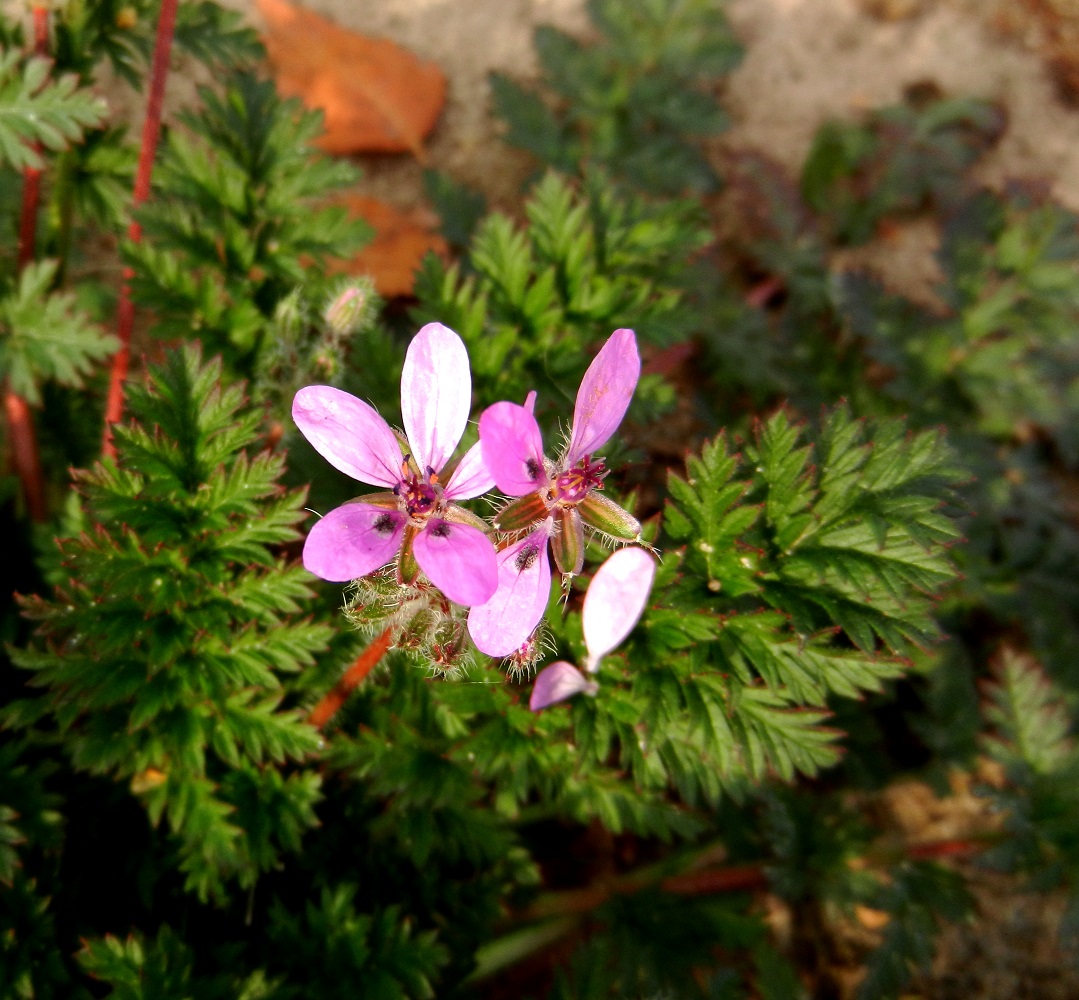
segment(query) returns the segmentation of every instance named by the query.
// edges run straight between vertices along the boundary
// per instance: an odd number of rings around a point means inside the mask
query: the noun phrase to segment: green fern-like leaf
[[[530,225],[524,229],[505,216],[494,212],[476,225],[466,269],[428,256],[417,278],[416,291],[420,303],[413,316],[418,323],[438,320],[457,330],[469,349],[475,391],[486,398],[521,398],[533,388],[539,391],[539,415],[582,375],[589,355],[581,349],[596,347],[631,315],[638,337],[646,341],[668,342],[688,336],[691,322],[683,285],[687,254],[707,240],[706,232],[699,226],[699,209],[687,202],[661,206],[616,198],[603,177],[588,178],[579,190],[553,173],[538,183],[525,207]]]
[[[882,943],[869,957],[866,976],[858,988],[858,1000],[871,1000],[899,997],[915,972],[928,970],[933,957],[941,922],[957,922],[969,913],[973,902],[961,875],[942,866],[926,862],[909,862],[891,871],[889,884],[881,891],[877,906],[890,914]]]
[[[254,373],[277,306],[301,283],[323,288],[326,279],[309,265],[353,252],[370,234],[367,225],[349,219],[343,207],[326,205],[328,196],[356,178],[350,165],[318,156],[310,146],[321,129],[321,117],[279,97],[272,83],[246,72],[234,72],[225,80],[222,93],[203,91],[201,110],[184,115],[185,129],[171,132],[153,181],[161,194],[141,208],[140,219],[146,239],[124,249],[135,270],[134,294],[153,306],[162,335],[188,334],[195,329],[245,375]]]
[[[355,983],[362,982],[367,993],[390,1000],[429,1000],[435,996],[433,985],[438,971],[447,963],[447,951],[432,931],[415,932],[409,919],[401,914],[399,907],[390,907],[373,914],[358,914],[355,908],[357,887],[341,881],[332,889],[324,889],[317,902],[308,902],[302,913],[294,913],[278,900],[270,909],[271,933],[278,945],[273,965],[287,970],[285,984],[278,995],[284,1000],[315,994],[328,1000],[342,1000],[355,994]]]
[[[308,665],[329,640],[329,629],[294,617],[311,595],[309,587],[273,550],[296,537],[304,497],[279,488],[283,459],[263,453],[249,458],[245,450],[255,445],[260,415],[246,407],[239,385],[221,383],[220,363],[203,365],[195,349],[171,353],[148,385],[129,393],[130,424],[114,429],[119,463],[78,474],[91,530],[63,544],[65,582],[54,599],[29,598],[25,612],[39,622],[40,643],[17,654],[20,665],[36,671],[43,709],[54,718],[75,768],[129,782],[155,823],[166,817],[176,837],[189,886],[203,896],[224,894],[231,878],[247,884],[274,861],[275,851],[295,849],[300,831],[312,825],[317,781],[306,777],[273,785],[275,768],[305,759],[318,748],[318,735],[294,709],[283,708],[284,678]],[[262,798],[243,792],[240,773],[267,784]],[[268,824],[264,813],[272,809],[280,821]],[[39,712],[27,710],[15,714],[27,720]],[[267,826],[281,835],[254,832]]]
[[[793,708],[774,692],[764,688],[744,687],[734,704],[733,721],[740,731],[747,769],[752,778],[759,779],[772,769],[788,781],[798,772],[812,775],[820,769],[833,765],[838,759],[838,748],[834,745],[840,733],[820,726],[828,714],[819,711]]]
[[[92,323],[76,310],[72,293],[50,292],[57,266],[56,261],[31,262],[23,271],[17,287],[6,297],[0,300],[0,374],[14,390],[33,404],[41,403],[41,383],[51,380],[63,385],[79,387],[95,362],[113,353],[119,345],[118,340]]]
[[[742,543],[760,514],[759,506],[741,504],[749,485],[744,481],[734,477],[739,465],[738,457],[729,454],[724,439],[720,437],[704,446],[699,457],[693,456],[687,459],[687,480],[672,475],[667,479],[671,499],[665,525],[668,534],[677,541],[691,541],[686,557],[686,566],[703,580],[709,591],[734,597],[758,591],[757,568],[758,560],[754,551]]]
[[[939,434],[905,435],[900,424],[864,425],[841,406],[825,419],[815,440],[782,411],[760,426],[741,454],[733,453],[721,436],[687,460],[687,477],[670,476],[666,534],[687,546],[670,570],[660,569],[673,605],[683,611],[669,620],[662,611],[647,612],[641,627],[657,655],[656,666],[634,682],[653,706],[645,717],[658,731],[651,735],[676,782],[694,797],[714,785],[693,760],[696,752],[729,783],[773,773],[788,779],[798,772],[812,774],[837,761],[836,731],[824,726],[830,696],[857,697],[902,674],[912,642],[924,642],[936,634],[931,597],[956,575],[946,551],[959,532],[942,508],[957,474]],[[689,609],[713,608],[718,618],[712,629],[694,629]],[[679,720],[682,710],[697,722],[689,729]],[[690,655],[670,656],[689,645]],[[678,634],[696,632],[688,642]]]
[[[842,407],[826,421],[815,450],[794,447],[796,433],[784,413],[777,414],[761,430],[749,455],[759,463],[766,508],[764,541],[777,571],[764,592],[769,603],[790,613],[799,632],[807,634],[838,625],[858,648],[871,654],[881,641],[889,652],[901,654],[909,642],[924,643],[936,634],[927,597],[956,575],[945,547],[959,536],[955,524],[940,508],[949,496],[949,484],[959,477],[940,435],[929,432],[907,439],[900,424],[858,425]]]
[[[24,62],[19,50],[0,51],[0,160],[16,169],[41,168],[45,162],[34,146],[39,145],[52,152],[59,152],[78,141],[85,131],[102,124],[107,108],[102,100],[79,87],[78,77],[66,75],[54,81],[49,79],[52,61],[34,56]]]
[[[221,6],[211,0],[186,0],[178,6],[174,40],[176,45],[201,61],[212,66],[230,67],[256,61],[265,54],[254,29],[244,23],[241,13]]]
[[[1034,662],[1011,651],[1005,651],[999,660],[994,683],[989,689],[991,699],[986,712],[987,718],[996,731],[996,738],[988,743],[992,755],[1013,773],[1017,768],[1032,775],[1048,776],[1061,769],[1074,755],[1075,747],[1070,735],[1070,720],[1059,691],[1051,684],[1045,674]]]
[[[154,941],[146,942],[137,934],[123,941],[111,935],[85,942],[77,958],[84,971],[97,980],[111,987],[108,996],[118,1000],[188,1000],[192,995],[194,957],[189,947],[168,927],[163,926]]]
[[[507,141],[531,152],[544,164],[566,172],[598,166],[644,190],[665,196],[713,189],[717,179],[698,141],[726,128],[726,117],[710,90],[716,77],[733,69],[741,52],[720,10],[709,0],[658,0],[630,5],[611,0],[595,0],[588,9],[600,37],[593,45],[583,43],[549,26],[537,28],[535,44],[544,72],[542,93],[529,90],[498,74],[491,79],[496,108],[508,125]]]

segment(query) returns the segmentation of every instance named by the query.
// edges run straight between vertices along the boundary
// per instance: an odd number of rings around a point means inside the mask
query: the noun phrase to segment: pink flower
[[[553,521],[549,519],[529,534],[500,551],[497,556],[497,589],[487,602],[472,606],[468,616],[468,630],[475,644],[483,652],[496,657],[505,657],[515,653],[528,641],[543,615],[550,595],[551,573],[547,553],[548,540],[553,530]]]
[[[545,457],[540,429],[532,413],[533,392],[524,406],[502,401],[487,408],[480,418],[480,443],[487,468],[500,490],[511,497],[520,497],[500,511],[494,526],[504,532],[530,531],[528,535],[499,553],[499,588],[487,603],[473,607],[469,615],[469,630],[479,650],[494,656],[509,656],[525,642],[543,616],[549,594],[550,574],[546,543],[550,540],[557,566],[564,575],[580,573],[584,556],[584,524],[621,540],[639,539],[640,524],[609,499],[598,494],[608,470],[595,453],[605,445],[622,421],[640,375],[640,360],[633,330],[619,329],[612,334],[587,370],[577,395],[569,444],[561,457],[554,463]]]
[[[490,489],[494,481],[485,468],[478,443],[467,452],[444,484],[441,474],[462,436],[471,407],[471,378],[466,348],[456,333],[439,323],[430,323],[419,331],[408,347],[401,380],[402,416],[409,452],[404,454],[397,435],[370,405],[344,391],[326,385],[301,388],[293,402],[293,419],[308,441],[334,467],[361,482],[388,488],[388,492],[370,494],[330,511],[313,526],[304,546],[303,563],[314,575],[337,583],[368,575],[397,557],[399,581],[411,584],[420,569],[451,601],[467,606],[488,601],[496,589],[498,576],[494,547],[481,520],[451,501],[479,496]]]
[[[588,675],[598,671],[599,661],[623,641],[640,618],[652,586],[655,570],[655,561],[643,548],[629,547],[613,553],[597,571],[585,596],[582,619],[587,658],[584,666]],[[556,661],[545,668],[537,676],[530,699],[530,709],[537,711],[581,693],[595,694],[599,686],[576,667],[565,661]]]

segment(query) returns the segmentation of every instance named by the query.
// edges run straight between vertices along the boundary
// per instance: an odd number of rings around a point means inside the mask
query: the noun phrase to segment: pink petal
[[[481,604],[494,594],[498,580],[495,549],[489,538],[476,527],[432,518],[414,540],[413,551],[419,566],[434,585],[440,589],[450,601],[465,606]]]
[[[595,454],[611,437],[623,419],[639,378],[641,365],[634,332],[628,329],[619,329],[612,334],[586,371],[577,395],[574,413],[571,439],[566,458],[567,466],[574,466],[585,454]]]
[[[593,694],[599,689],[596,683],[587,679],[577,668],[565,661],[558,661],[546,667],[537,675],[529,702],[530,709],[537,712],[544,708],[562,701],[582,692]]]
[[[414,337],[407,350],[401,381],[402,416],[405,432],[421,472],[429,467],[437,472],[444,466],[461,439],[471,407],[471,381],[469,363],[465,345],[456,333],[439,323],[431,323],[424,326]]]
[[[498,488],[509,496],[522,496],[540,489],[547,481],[543,458],[542,436],[536,420],[526,408],[511,402],[503,401],[488,407],[480,417],[479,428],[484,461]]]
[[[534,414],[536,400],[537,398],[537,394],[536,390],[531,390],[526,396],[524,407],[529,413]]]
[[[397,439],[384,419],[369,404],[342,390],[330,386],[316,385],[301,388],[294,398],[292,413],[295,423],[317,452],[337,469],[359,481],[373,485],[392,487],[400,480],[401,451]]]
[[[361,503],[347,503],[331,511],[317,522],[308,534],[303,551],[303,565],[314,574],[330,582],[347,582],[371,573],[390,561],[399,550],[406,521],[405,514]]]
[[[467,451],[445,487],[444,494],[447,499],[465,499],[477,497],[491,490],[496,483],[484,463],[482,445],[478,442]]]
[[[582,618],[584,635],[588,656],[585,666],[590,673],[595,671],[601,658],[619,645],[626,637],[640,618],[652,586],[655,570],[655,561],[647,551],[638,547],[628,547],[617,551],[608,558],[596,573],[585,596]]]
[[[498,657],[511,655],[527,640],[543,616],[550,594],[551,575],[547,552],[547,542],[552,528],[547,524],[498,553],[498,588],[486,603],[472,607],[468,617],[469,631],[476,645],[482,652]]]

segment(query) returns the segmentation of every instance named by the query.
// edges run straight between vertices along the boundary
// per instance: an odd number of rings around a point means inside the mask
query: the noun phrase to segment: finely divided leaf
[[[79,140],[85,131],[101,124],[107,111],[104,101],[85,90],[78,89],[78,78],[68,74],[54,81],[49,80],[50,60],[34,56],[23,62],[20,51],[0,51],[0,160],[18,170],[29,168],[40,169],[45,163],[35,145],[39,145],[52,152],[62,151]]]
[[[95,325],[76,310],[72,293],[50,292],[58,263],[54,261],[38,261],[29,263],[20,276],[18,286],[0,301],[0,378],[7,381],[12,389],[33,404],[41,402],[41,384],[51,380],[67,386],[79,387],[95,362],[110,355],[120,346],[118,340]]]

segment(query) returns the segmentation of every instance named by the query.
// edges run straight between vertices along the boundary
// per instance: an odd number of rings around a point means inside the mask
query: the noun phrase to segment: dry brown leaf
[[[353,274],[368,274],[373,278],[377,290],[385,299],[411,295],[414,283],[414,274],[424,255],[430,250],[447,257],[449,250],[446,242],[433,228],[433,218],[425,211],[405,211],[373,198],[351,194],[342,200],[351,214],[363,218],[376,232],[374,240],[348,261],[333,269]]]
[[[351,32],[313,12],[282,0],[256,0],[256,5],[266,24],[263,39],[277,84],[283,95],[300,97],[307,106],[324,111],[325,132],[318,142],[321,149],[336,155],[364,152],[411,152],[423,162],[422,140],[433,128],[445,102],[446,80],[438,65],[424,61],[388,39],[374,38]]]
[[[875,931],[880,930],[890,922],[891,916],[888,912],[858,904],[855,907],[855,915],[859,923],[868,930]]]

